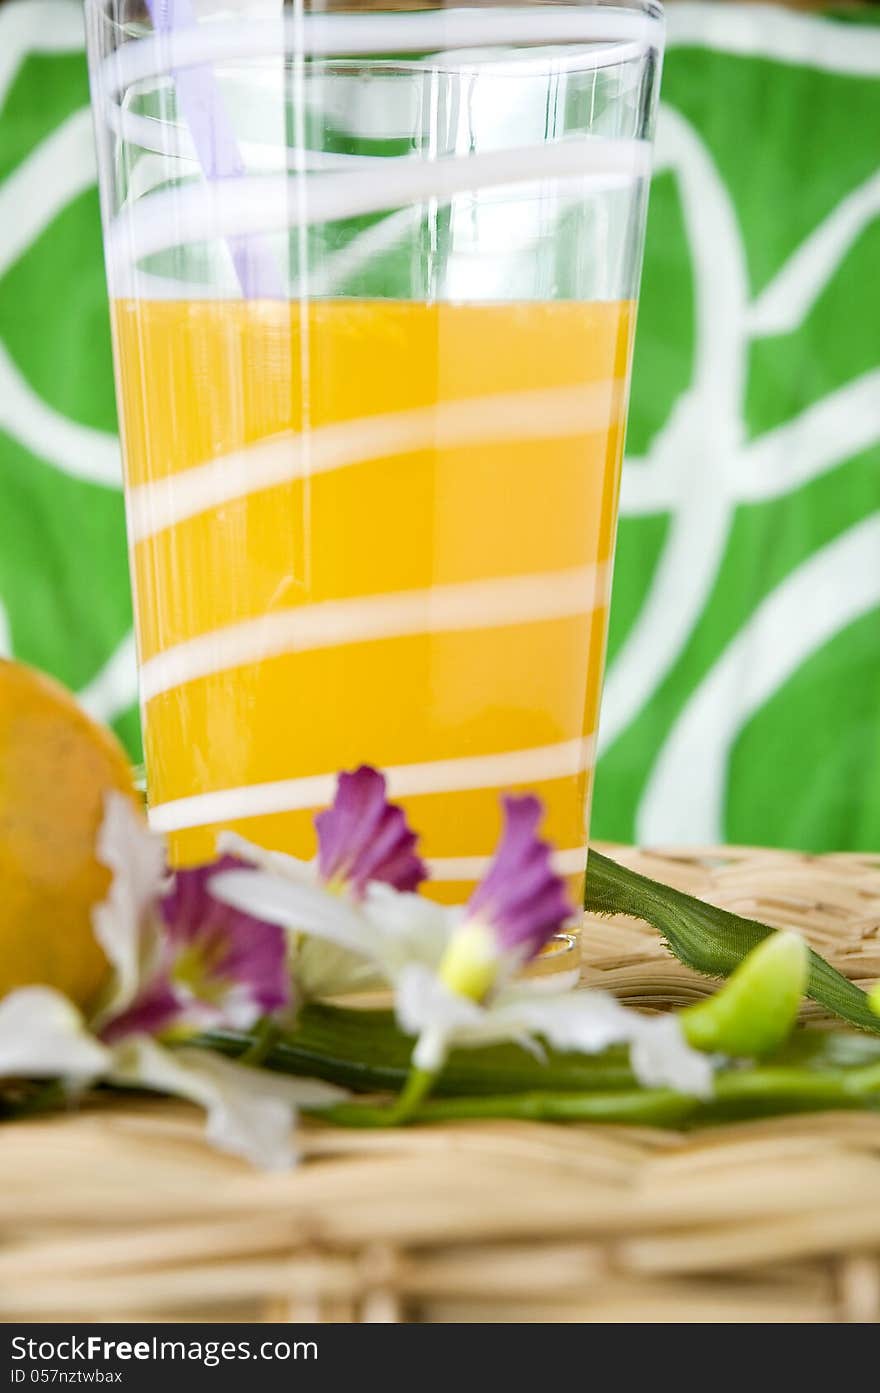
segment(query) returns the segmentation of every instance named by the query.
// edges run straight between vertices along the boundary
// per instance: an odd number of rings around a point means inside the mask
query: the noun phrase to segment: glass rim
[[[412,71],[496,62],[499,55],[530,63],[536,55],[560,68],[594,69],[636,64],[632,71],[654,91],[663,51],[664,27],[658,0],[529,0],[519,4],[468,3],[427,10],[334,11],[304,16],[232,17],[228,11],[173,29],[118,28],[121,37],[105,48],[93,21],[104,0],[88,0],[92,103],[98,129],[140,147],[147,129],[149,151],[190,160],[194,167],[215,169],[221,144],[223,178],[210,176],[185,190],[165,187],[106,211],[105,248],[108,275],[119,295],[140,262],[175,246],[209,241],[220,225],[225,239],[251,239],[286,232],[296,221],[331,222],[437,196],[437,178],[448,195],[521,180],[526,154],[546,178],[588,177],[605,185],[647,178],[651,167],[650,141],[640,132],[625,139],[591,132],[578,140],[543,141],[533,147],[492,150],[490,157],[438,161],[382,159],[382,179],[367,167],[311,177],[308,200],[290,197],[290,182],[304,176],[299,164],[245,168],[236,140],[216,112],[213,67],[232,74],[242,63],[261,76],[261,64],[292,60],[304,70],[314,58],[319,75],[338,66],[357,73],[375,60],[383,70],[411,76]],[[199,86],[199,123],[196,136],[175,112],[143,117],[128,108],[126,93],[158,79],[160,86],[201,69],[207,76]]]
[[[108,13],[103,0],[85,0],[85,10],[123,39],[107,62],[107,90],[117,92],[130,82],[154,77],[168,71],[216,61],[257,58],[280,50],[297,50],[308,59],[366,58],[384,54],[419,53],[514,45],[523,47],[589,45],[627,43],[650,49],[663,47],[665,19],[661,0],[508,0],[503,5],[481,0],[434,4],[418,9],[336,9],[270,16],[220,13],[174,28],[134,30]],[[86,27],[91,49],[93,31]]]
[[[335,16],[349,18],[353,15],[372,17],[406,14],[412,18],[419,15],[452,11],[518,11],[529,9],[541,11],[558,10],[613,9],[634,11],[658,18],[664,15],[665,7],[661,0],[424,0],[417,10],[406,2],[396,6],[393,0],[386,5],[364,5],[355,0],[349,5],[331,1],[330,7],[322,9],[306,9],[301,17],[306,20],[328,20]],[[125,27],[107,11],[108,0],[84,0],[85,8],[100,11],[108,21],[117,27]],[[213,22],[213,17],[203,15],[195,19],[196,26],[207,18]],[[224,18],[237,18],[234,12],[226,10]]]

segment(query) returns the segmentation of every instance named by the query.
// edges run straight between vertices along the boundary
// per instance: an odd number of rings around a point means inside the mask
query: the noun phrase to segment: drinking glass
[[[485,869],[500,829],[499,793],[530,789],[544,800],[544,829],[576,896],[581,896],[662,33],[659,5],[594,3],[313,5],[239,0],[85,0],[115,354],[150,816],[180,865],[210,858],[219,828],[306,858],[314,852],[313,814],[332,798],[336,771],[368,762],[382,769],[422,837],[435,896],[462,901]]]

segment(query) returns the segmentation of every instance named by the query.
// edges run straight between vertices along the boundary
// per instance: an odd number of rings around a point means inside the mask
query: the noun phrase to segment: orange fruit
[[[108,964],[92,930],[91,911],[107,894],[111,873],[95,859],[95,845],[108,791],[117,790],[138,802],[128,758],[116,738],[86,715],[61,685],[23,664],[0,659],[0,998],[15,987],[33,984],[51,985],[71,997],[79,1006],[89,1007],[107,980]]]

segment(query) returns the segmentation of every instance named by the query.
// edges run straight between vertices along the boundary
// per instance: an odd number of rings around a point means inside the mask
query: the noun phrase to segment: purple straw
[[[246,170],[223,98],[210,65],[174,70],[178,106],[189,130],[198,160],[207,179],[216,180],[244,175]],[[286,292],[276,261],[265,241],[257,236],[227,239],[241,293],[247,298],[285,299]],[[191,0],[145,0],[156,33],[170,33],[175,30],[195,26],[197,21]]]

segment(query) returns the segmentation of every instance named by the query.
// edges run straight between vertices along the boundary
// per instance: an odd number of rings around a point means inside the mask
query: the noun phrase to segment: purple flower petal
[[[526,959],[533,958],[572,915],[573,909],[564,880],[552,868],[550,846],[537,837],[537,829],[544,812],[539,798],[528,796],[506,796],[503,801],[506,822],[500,843],[489,871],[472,896],[467,909],[467,918],[484,923],[494,931],[500,950],[515,952]]]
[[[370,882],[383,882],[400,891],[414,891],[427,876],[426,867],[415,851],[417,836],[408,826],[403,810],[387,801],[385,777],[376,770],[364,765],[354,771],[340,774],[334,804],[315,818],[319,844],[318,869],[322,881],[346,884],[357,898],[362,898]]]

